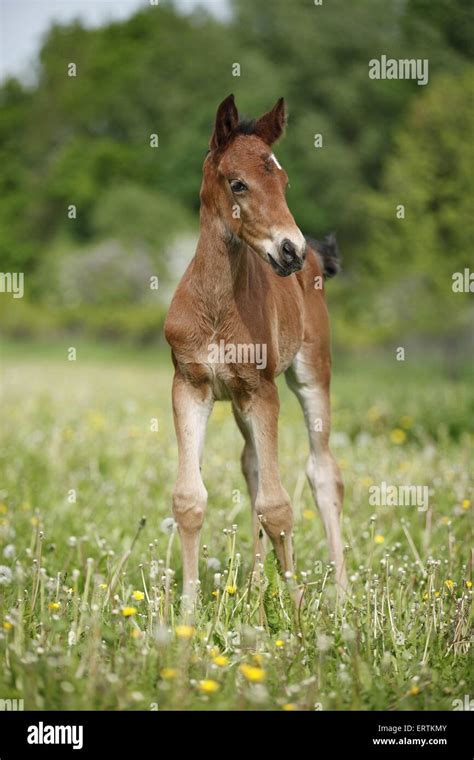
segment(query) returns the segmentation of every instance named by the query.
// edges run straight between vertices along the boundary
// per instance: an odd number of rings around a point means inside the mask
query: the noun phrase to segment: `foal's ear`
[[[233,94],[230,94],[219,106],[216,115],[214,130],[210,142],[210,151],[216,151],[224,148],[238,125],[238,112],[235,103]]]
[[[286,107],[284,99],[280,98],[271,110],[265,114],[256,122],[255,129],[255,133],[265,142],[270,146],[280,138],[284,130],[286,122]]]

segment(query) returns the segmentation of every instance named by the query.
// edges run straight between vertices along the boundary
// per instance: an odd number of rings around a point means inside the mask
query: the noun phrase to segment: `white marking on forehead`
[[[273,153],[271,153],[270,157],[271,161],[272,159],[279,170],[282,170],[282,167],[278,161],[276,157]]]

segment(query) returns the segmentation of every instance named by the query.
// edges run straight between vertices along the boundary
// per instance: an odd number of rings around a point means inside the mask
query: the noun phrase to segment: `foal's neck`
[[[248,250],[246,245],[240,240],[234,236],[230,235],[222,220],[207,210],[201,209],[200,234],[196,250],[193,273],[194,284],[202,299],[209,307],[217,312],[229,306],[229,301],[240,288],[245,286],[247,281],[248,261]]]

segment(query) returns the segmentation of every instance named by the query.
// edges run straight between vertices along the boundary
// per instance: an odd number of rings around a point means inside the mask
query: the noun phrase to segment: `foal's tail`
[[[325,279],[333,277],[341,271],[341,258],[337,244],[335,233],[331,233],[325,237],[323,242],[317,240],[309,237],[305,237],[308,244],[315,252],[319,260]]]

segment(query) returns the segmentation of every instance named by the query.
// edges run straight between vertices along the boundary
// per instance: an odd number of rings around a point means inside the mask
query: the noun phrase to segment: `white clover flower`
[[[333,644],[333,638],[325,634],[321,634],[317,636],[316,645],[320,652],[325,652],[329,650]]]
[[[266,702],[268,698],[268,692],[266,688],[263,684],[252,684],[252,686],[248,693],[249,699],[254,703],[258,704],[262,704]]]
[[[341,633],[342,633],[342,637],[344,641],[349,642],[354,641],[356,637],[356,634],[354,630],[350,627],[346,625],[343,625]]]
[[[12,572],[10,568],[4,565],[0,565],[0,586],[4,586],[9,585],[12,581]]]
[[[160,528],[163,533],[167,533],[169,534],[176,530],[177,525],[173,517],[166,517],[161,523]]]
[[[154,637],[157,644],[163,646],[169,643],[171,639],[171,635],[170,631],[163,626],[158,626],[154,632]]]

